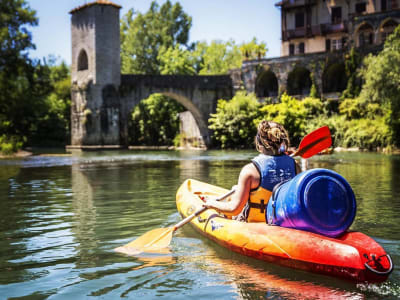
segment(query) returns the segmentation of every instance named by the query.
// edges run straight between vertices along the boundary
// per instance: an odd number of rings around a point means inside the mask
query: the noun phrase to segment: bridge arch
[[[333,62],[326,67],[323,72],[322,77],[322,89],[323,93],[329,93],[342,92],[346,87],[348,78],[347,78],[345,70],[345,66],[344,62]]]
[[[276,97],[278,96],[278,81],[277,77],[273,71],[269,68],[263,68],[261,72],[258,75],[256,81],[255,89],[256,95],[259,98]]]
[[[288,75],[287,80],[287,93],[290,95],[308,95],[310,91],[312,83],[311,78],[311,72],[305,67],[299,64],[300,65],[297,65],[292,69]]]
[[[123,75],[121,78],[121,102],[124,106],[122,109],[121,121],[124,127],[121,138],[127,143],[128,139],[128,124],[131,112],[140,101],[147,99],[150,95],[158,93],[168,97],[180,104],[191,113],[197,125],[203,141],[206,146],[211,145],[211,132],[208,128],[208,119],[212,113],[216,112],[217,102],[220,99],[232,99],[232,82],[230,76],[196,76],[174,75]]]
[[[150,146],[155,145],[159,145],[160,139],[170,142],[175,138],[176,134],[181,133],[185,134],[180,138],[184,138],[185,144],[191,145],[193,143],[204,148],[208,135],[207,120],[205,120],[200,111],[187,97],[176,92],[166,91],[150,92],[134,104],[130,110],[128,116],[129,132],[128,140],[130,144],[143,143]],[[160,109],[164,110],[165,101],[169,107],[167,111],[176,110],[179,115],[179,119],[181,123],[179,127],[175,128],[174,121],[166,118],[175,116],[158,115],[156,127],[152,126],[148,129],[143,137],[141,137],[142,131],[134,127],[139,125],[138,120],[131,122],[132,114],[136,107],[145,100],[150,98],[156,95],[165,97],[156,97],[152,107],[146,106],[140,106],[140,114],[145,122],[149,121],[149,110]],[[158,134],[160,128],[164,128],[163,132],[164,138]],[[180,115],[183,111],[187,113],[182,116]],[[184,130],[179,133],[179,129]],[[190,113],[191,117],[186,114]],[[140,143],[139,139],[143,139]]]

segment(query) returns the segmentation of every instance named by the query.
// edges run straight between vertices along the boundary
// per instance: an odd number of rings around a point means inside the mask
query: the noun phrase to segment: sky
[[[213,40],[227,41],[232,38],[237,44],[251,41],[253,37],[266,43],[268,48],[267,57],[275,57],[280,55],[280,10],[274,5],[278,0],[178,0],[185,12],[192,17],[192,26],[190,32],[190,42],[199,41],[205,41],[209,43]],[[54,55],[69,64],[71,63],[70,10],[86,3],[93,2],[92,0],[25,0],[31,8],[36,11],[36,15],[39,19],[39,25],[31,28],[32,35],[36,50],[30,51],[30,57],[41,59],[50,55]],[[149,9],[151,0],[111,0],[121,6],[120,19],[131,8],[144,13]],[[165,0],[156,1],[161,5]],[[178,1],[171,0],[172,4]]]

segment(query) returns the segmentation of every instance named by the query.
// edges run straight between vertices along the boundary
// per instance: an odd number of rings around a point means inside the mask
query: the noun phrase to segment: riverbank
[[[32,156],[33,154],[32,152],[23,150],[19,150],[15,153],[7,155],[3,154],[0,153],[0,159],[9,158],[20,158]]]
[[[23,150],[19,150],[18,152],[8,155],[0,154],[0,159],[17,158],[22,158],[32,156],[71,156],[73,152],[77,150],[85,152],[88,151],[109,150],[128,150],[159,151],[163,151],[168,150],[173,151],[196,150],[200,151],[209,150],[219,150],[217,149],[211,149],[191,147],[160,146],[129,146],[128,148],[124,148],[120,147],[116,148],[103,148],[105,147],[97,148],[82,148],[78,149],[62,148],[36,148],[34,149],[30,148]],[[347,152],[373,152],[387,154],[400,155],[400,149],[386,148],[379,148],[374,151],[369,150],[356,147],[344,148],[346,147],[337,147],[333,148],[330,148],[319,154],[325,155],[329,155],[334,153]],[[295,148],[292,149],[295,151]],[[67,153],[63,152],[66,151]]]

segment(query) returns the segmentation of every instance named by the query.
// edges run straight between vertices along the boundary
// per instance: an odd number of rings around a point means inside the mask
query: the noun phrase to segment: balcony
[[[281,40],[285,41],[297,38],[311,37],[316,36],[323,36],[327,34],[334,33],[344,32],[348,32],[347,22],[343,22],[336,24],[323,24],[304,27],[288,30],[282,32],[283,35]]]
[[[321,29],[321,35],[325,35],[326,34],[344,32],[348,32],[348,29],[347,22],[339,22],[341,23],[333,24],[329,23],[320,25]]]
[[[301,27],[303,28],[298,28],[296,29],[283,31],[283,40],[288,40],[296,38],[301,38],[306,36],[306,27]]]

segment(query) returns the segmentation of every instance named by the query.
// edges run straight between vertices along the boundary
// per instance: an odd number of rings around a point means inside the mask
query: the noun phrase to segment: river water
[[[395,268],[388,281],[382,284],[357,284],[334,278],[286,268],[258,261],[235,254],[203,238],[188,225],[178,231],[173,238],[169,252],[164,254],[142,254],[136,257],[129,257],[113,252],[114,248],[124,244],[152,229],[172,225],[180,220],[175,204],[175,191],[185,179],[192,178],[229,188],[235,184],[239,171],[256,153],[252,151],[122,151],[118,152],[89,152],[84,154],[35,156],[24,159],[0,159],[0,299],[89,299],[93,298],[112,299],[186,299],[190,297],[194,299],[400,299],[400,157],[370,153],[340,153],[309,159],[309,168],[321,167],[335,170],[346,178],[353,188],[357,198],[358,209],[356,218],[351,228],[371,236],[382,245],[393,258]]]

